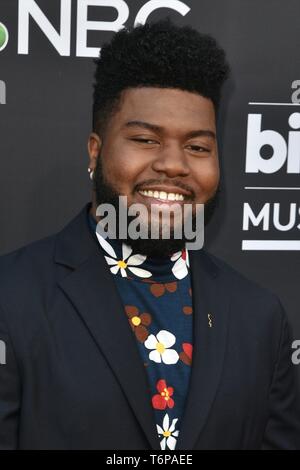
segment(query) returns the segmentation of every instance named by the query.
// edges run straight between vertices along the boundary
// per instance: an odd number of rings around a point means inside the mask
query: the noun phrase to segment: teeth
[[[184,200],[184,196],[182,194],[176,193],[168,193],[164,191],[160,191],[154,190],[156,191],[148,190],[142,190],[139,192],[145,196],[159,199],[163,200],[178,201],[182,201]]]

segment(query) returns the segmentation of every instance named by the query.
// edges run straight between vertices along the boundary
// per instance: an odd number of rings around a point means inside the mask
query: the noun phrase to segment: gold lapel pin
[[[210,328],[213,326],[212,318],[212,314],[209,313],[208,316],[208,324]]]

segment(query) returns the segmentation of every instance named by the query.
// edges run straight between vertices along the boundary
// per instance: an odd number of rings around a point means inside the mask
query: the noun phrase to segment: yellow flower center
[[[134,316],[131,320],[134,326],[136,326],[140,325],[141,321],[141,320],[138,316]]]
[[[157,351],[161,354],[163,354],[165,350],[165,348],[163,344],[161,343],[157,343],[156,348]]]
[[[120,268],[125,268],[127,267],[127,263],[125,261],[121,260],[119,261],[117,262],[119,263],[117,263]]]
[[[161,394],[165,399],[167,402],[169,399],[169,393],[167,389],[168,388],[164,388],[164,390]]]
[[[168,437],[171,436],[171,432],[169,431],[164,431],[163,434],[164,437]]]

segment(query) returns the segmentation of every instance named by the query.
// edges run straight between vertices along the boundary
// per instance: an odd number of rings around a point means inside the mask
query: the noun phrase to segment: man
[[[112,231],[102,232],[104,216],[96,209],[107,203],[116,210],[118,228],[125,229],[119,219],[122,209],[119,196],[127,198],[123,207],[128,211],[137,203],[146,209],[141,224],[144,228],[152,218],[151,208],[176,202],[180,209],[190,204],[193,224],[197,221],[197,205],[213,206],[219,186],[219,170],[216,134],[216,118],[222,85],[229,71],[223,51],[212,38],[187,27],[181,28],[165,20],[117,32],[110,43],[104,45],[96,62],[94,93],[93,129],[88,142],[90,161],[89,169],[93,185],[92,201],[61,232],[2,257],[0,264],[0,338],[5,348],[5,358],[0,367],[0,448],[7,449],[286,449],[300,448],[299,397],[290,358],[290,339],[286,315],[277,297],[240,274],[204,249],[186,251],[187,236],[174,237],[178,223],[174,217],[169,219],[170,237],[164,239],[162,214],[154,216],[154,225],[159,228],[159,237],[114,237]],[[180,225],[185,226],[189,218],[184,218]]]

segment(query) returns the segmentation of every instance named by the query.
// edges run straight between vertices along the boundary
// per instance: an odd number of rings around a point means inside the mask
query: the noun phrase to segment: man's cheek
[[[213,165],[211,165],[205,169],[207,171],[203,171],[203,175],[201,175],[201,177],[200,184],[203,190],[208,192],[210,193],[215,191],[218,185],[219,181],[219,172],[217,167]]]
[[[113,160],[108,160],[104,166],[103,167],[103,172],[104,176],[108,183],[112,185],[116,188],[121,188],[126,180],[127,180],[126,173],[123,167],[123,172],[122,169],[122,165],[118,164],[115,164]]]

